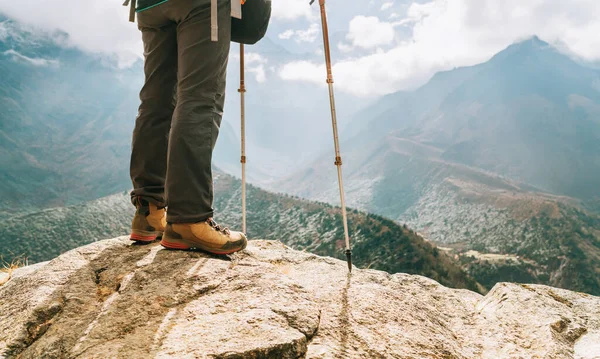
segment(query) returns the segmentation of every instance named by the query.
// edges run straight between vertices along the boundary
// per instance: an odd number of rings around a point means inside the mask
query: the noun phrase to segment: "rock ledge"
[[[199,252],[168,251],[157,244],[133,245],[124,237],[94,243],[66,253],[50,262],[19,270],[8,283],[0,287],[0,358],[349,358],[551,358],[600,359],[600,297],[537,285],[499,284],[485,297],[469,291],[446,288],[432,280],[418,276],[357,269],[348,277],[345,262],[293,250],[276,241],[251,241],[247,249],[229,257],[212,256]]]

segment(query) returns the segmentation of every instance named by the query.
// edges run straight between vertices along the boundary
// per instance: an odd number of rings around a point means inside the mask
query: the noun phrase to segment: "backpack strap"
[[[218,41],[218,9],[217,0],[211,0],[211,41],[216,42]]]
[[[218,41],[218,9],[217,0],[211,0],[211,41],[215,42]],[[242,19],[242,6],[246,0],[231,0],[231,16],[238,19]]]
[[[130,22],[135,22],[136,6],[136,0],[125,0],[125,3],[124,1],[123,6],[130,6],[130,10],[129,19]]]
[[[211,41],[216,42],[218,41],[218,7],[217,0],[211,0]],[[242,14],[241,7],[245,0],[237,1],[239,0],[231,0],[232,5],[231,12],[232,17],[240,19],[242,18]],[[130,11],[129,22],[135,22],[136,6],[136,0],[125,0],[122,6],[130,6]]]
[[[242,6],[245,2],[245,0],[231,0],[231,15],[233,18],[242,19]]]

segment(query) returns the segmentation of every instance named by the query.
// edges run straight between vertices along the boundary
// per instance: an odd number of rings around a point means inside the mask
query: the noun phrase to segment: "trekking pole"
[[[245,90],[244,67],[244,45],[240,43],[240,87],[237,91],[240,93],[241,107],[241,157],[242,179],[242,232],[246,234],[246,185],[245,166],[246,162],[245,149],[245,96],[246,88]]]
[[[345,253],[347,258],[348,268],[351,273],[352,266],[350,242],[348,231],[347,217],[344,192],[342,170],[342,161],[340,153],[336,114],[335,105],[333,85],[333,79],[331,67],[331,59],[329,41],[327,21],[325,6],[325,0],[319,0],[321,18],[325,57],[327,73],[327,81],[328,85],[331,111],[332,122],[335,152],[336,157],[334,163],[337,167],[337,171],[341,203],[343,220],[346,249]],[[316,0],[311,0],[310,5],[311,4]]]

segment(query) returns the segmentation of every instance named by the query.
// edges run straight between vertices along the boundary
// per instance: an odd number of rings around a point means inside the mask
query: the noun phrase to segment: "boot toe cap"
[[[239,233],[239,237],[235,239],[232,239],[226,243],[223,249],[232,250],[242,250],[246,248],[247,244],[247,238],[243,233]]]

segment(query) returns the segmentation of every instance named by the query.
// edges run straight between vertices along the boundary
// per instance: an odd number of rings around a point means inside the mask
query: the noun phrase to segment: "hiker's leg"
[[[178,70],[177,103],[174,113],[170,135],[167,177],[167,190],[168,206],[167,221],[173,223],[189,223],[202,221],[213,216],[212,154],[217,138],[222,117],[225,94],[226,72],[230,43],[230,34],[231,22],[229,1],[218,1],[218,43],[210,40],[210,0],[193,0],[189,2],[179,2],[179,4],[193,4],[178,24],[177,31],[178,53]]]
[[[133,132],[132,151],[130,167],[130,173],[134,188],[131,194],[133,201],[136,196],[140,196],[160,207],[166,205],[164,189],[167,164],[168,137],[175,105],[175,93],[177,78],[177,43],[176,24],[165,17],[162,13],[160,8],[156,7],[142,12],[138,14],[138,24],[141,31],[144,47],[144,62],[145,82],[140,93],[141,103]]]

